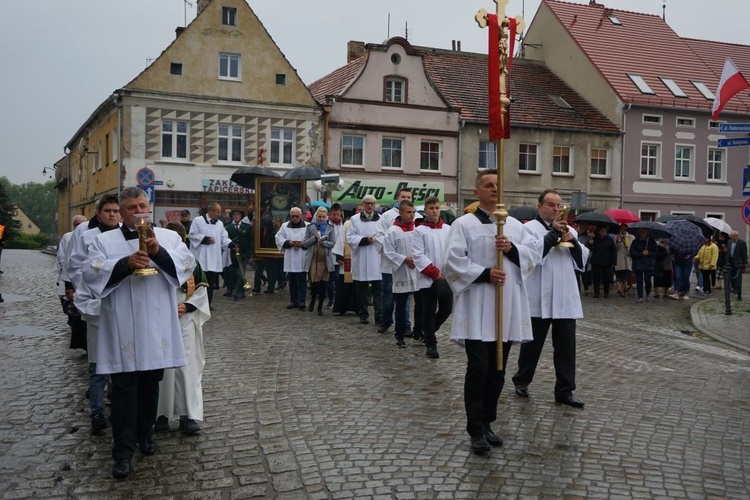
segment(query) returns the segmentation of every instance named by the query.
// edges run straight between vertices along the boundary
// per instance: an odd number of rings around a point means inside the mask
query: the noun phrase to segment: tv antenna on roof
[[[188,25],[187,24],[187,8],[189,5],[192,9],[193,6],[193,3],[192,3],[187,0],[183,0],[184,2],[184,26]]]

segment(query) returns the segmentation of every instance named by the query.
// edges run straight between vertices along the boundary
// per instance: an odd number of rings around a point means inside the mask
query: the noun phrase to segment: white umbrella
[[[723,220],[718,218],[712,217],[708,217],[703,220],[717,230],[724,233],[729,234],[732,232],[731,226]]]

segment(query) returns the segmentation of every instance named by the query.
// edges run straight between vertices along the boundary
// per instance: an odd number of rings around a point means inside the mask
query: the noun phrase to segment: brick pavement
[[[256,296],[238,303],[217,295],[213,319],[206,325],[205,420],[202,436],[186,438],[174,430],[155,436],[160,450],[154,457],[135,456],[133,477],[120,483],[111,479],[110,436],[92,437],[89,432],[87,402],[83,397],[86,361],[81,352],[67,349],[68,330],[54,294],[51,257],[34,251],[4,251],[0,291],[7,301],[0,305],[0,402],[6,409],[0,423],[0,488],[3,498],[45,497],[110,498],[156,497],[161,498],[490,498],[535,497],[750,498],[750,356],[696,332],[690,320],[691,302],[662,300],[637,305],[632,298],[584,299],[586,318],[578,323],[578,396],[587,403],[583,411],[554,404],[550,345],[545,351],[529,399],[519,399],[506,390],[501,398],[496,430],[506,441],[487,458],[470,455],[462,404],[464,353],[441,337],[439,361],[425,359],[422,345],[396,350],[392,335],[377,334],[373,325],[362,328],[353,315],[342,317],[284,310],[288,295]]]

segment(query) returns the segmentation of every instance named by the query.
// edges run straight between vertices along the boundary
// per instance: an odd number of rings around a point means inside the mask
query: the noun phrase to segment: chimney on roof
[[[364,55],[365,51],[365,43],[360,41],[349,41],[347,44],[347,64],[355,60]]]
[[[459,40],[457,40],[457,48],[456,50],[460,52],[461,50],[461,41]]]
[[[197,14],[195,15],[200,15],[203,10],[207,7],[211,0],[197,0]]]
[[[455,51],[456,49],[456,40],[452,40],[452,50]]]

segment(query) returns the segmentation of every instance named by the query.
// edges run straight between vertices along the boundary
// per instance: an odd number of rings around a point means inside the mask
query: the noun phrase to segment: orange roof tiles
[[[590,4],[570,3],[557,0],[543,0],[543,5],[550,10],[624,102],[686,108],[710,109],[713,103],[704,97],[690,81],[695,80],[704,83],[712,92],[716,90],[726,55],[722,49],[731,44],[717,44],[713,54],[698,41],[681,38],[660,16],[607,8],[599,3]],[[629,78],[628,73],[640,75],[652,89],[656,95],[642,94]],[[675,97],[659,77],[671,78],[688,97]],[[750,92],[744,92],[734,104],[750,110]],[[736,46],[736,51],[747,55],[750,51],[750,46]],[[622,23],[618,26],[609,19],[611,13]]]

